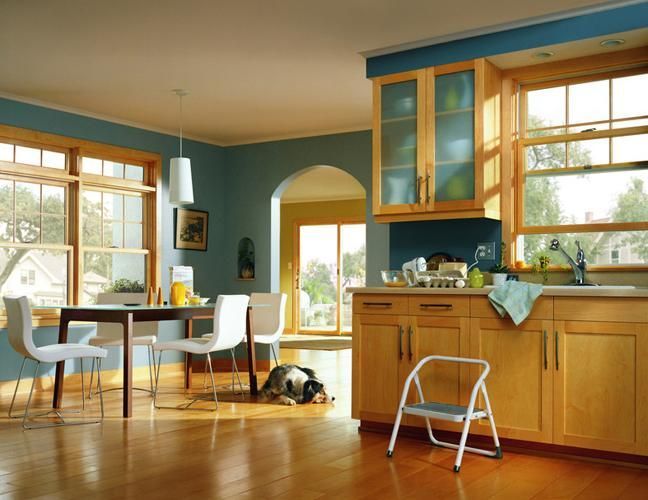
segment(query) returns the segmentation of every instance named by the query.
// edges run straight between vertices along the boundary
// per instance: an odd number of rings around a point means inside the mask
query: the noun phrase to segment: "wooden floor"
[[[317,369],[336,397],[335,405],[308,405],[293,407],[258,404],[246,396],[245,400],[222,391],[219,412],[198,412],[152,409],[151,398],[144,393],[134,394],[134,416],[129,422],[120,418],[121,392],[106,393],[107,418],[102,425],[21,431],[20,422],[0,417],[0,498],[251,498],[255,499],[368,498],[480,498],[571,498],[590,499],[617,498],[648,498],[648,470],[518,454],[505,451],[502,461],[466,454],[460,475],[451,472],[455,453],[403,438],[398,441],[394,458],[386,459],[387,436],[356,431],[358,423],[350,418],[350,350],[329,352],[282,350],[283,361],[295,360]],[[180,388],[181,377],[163,377],[163,386]],[[78,393],[66,392],[67,404],[78,402]],[[9,398],[0,399],[0,411],[6,416]],[[219,375],[218,384],[228,383],[229,376]],[[195,384],[200,388],[203,378],[196,375]],[[50,397],[43,395],[40,401],[45,405]]]

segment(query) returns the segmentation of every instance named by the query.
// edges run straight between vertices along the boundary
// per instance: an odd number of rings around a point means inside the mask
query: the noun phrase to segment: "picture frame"
[[[174,225],[174,249],[183,249],[207,251],[208,224],[208,217],[209,215],[207,211],[179,208],[175,208]]]

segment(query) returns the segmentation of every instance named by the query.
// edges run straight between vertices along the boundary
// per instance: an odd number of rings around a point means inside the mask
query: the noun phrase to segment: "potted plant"
[[[499,263],[491,267],[489,271],[491,273],[493,280],[493,285],[498,286],[502,285],[506,281],[509,270],[505,263],[506,247],[505,242],[501,242],[500,261]]]
[[[533,273],[538,273],[542,274],[543,284],[546,284],[548,280],[549,266],[551,261],[548,255],[544,254],[540,254],[537,259],[537,261],[533,263],[532,270]]]

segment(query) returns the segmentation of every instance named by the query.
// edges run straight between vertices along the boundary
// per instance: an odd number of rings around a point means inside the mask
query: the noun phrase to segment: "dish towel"
[[[508,313],[517,327],[529,314],[537,297],[542,294],[542,285],[515,281],[507,281],[502,285],[497,287],[492,291],[488,295],[489,300],[502,318]]]

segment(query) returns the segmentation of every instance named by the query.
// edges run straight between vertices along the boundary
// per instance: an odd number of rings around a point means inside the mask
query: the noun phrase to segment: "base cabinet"
[[[648,299],[602,299],[543,297],[538,299],[529,318],[516,327],[510,319],[499,319],[483,297],[402,295],[382,302],[377,296],[354,295],[353,336],[353,390],[352,417],[371,422],[393,423],[405,379],[420,359],[432,354],[480,358],[488,361],[491,368],[486,384],[500,437],[628,454],[648,456]],[[448,363],[427,364],[419,374],[426,400],[466,405],[472,385],[479,375],[478,370]],[[472,424],[470,432],[490,435],[489,424],[485,421]],[[425,426],[424,419],[405,415],[404,425]],[[458,430],[455,425],[434,421],[433,428]],[[412,387],[408,401],[418,399]]]
[[[585,321],[556,321],[554,348],[557,356],[557,364],[554,374],[554,442],[558,444],[629,453],[648,454],[648,325],[639,323],[594,322]]]
[[[552,441],[551,412],[553,360],[549,359],[548,348],[549,336],[552,331],[552,320],[528,320],[517,326],[509,319],[494,319],[472,318],[470,334],[471,357],[488,361],[491,370],[486,380],[486,385],[498,431],[500,437],[504,437],[548,443]],[[490,429],[487,419],[474,424],[475,432],[490,435]],[[479,375],[478,371],[474,370],[470,379],[474,383]],[[484,408],[484,402],[480,396],[479,406]]]

